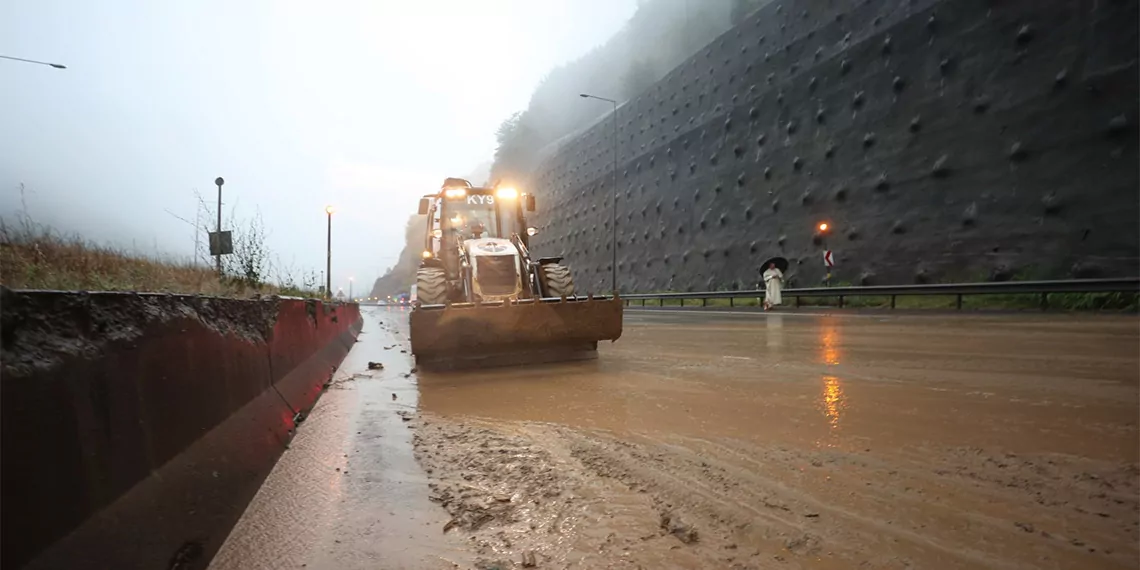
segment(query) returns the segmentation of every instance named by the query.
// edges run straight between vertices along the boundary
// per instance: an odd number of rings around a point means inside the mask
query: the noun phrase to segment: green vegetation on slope
[[[623,29],[606,43],[577,60],[552,70],[536,89],[527,108],[504,121],[497,132],[498,146],[492,171],[492,179],[523,180],[537,166],[542,150],[550,144],[588,125],[611,110],[609,106],[595,101],[583,101],[577,94],[584,92],[625,101],[643,92],[714,39],[770,0],[646,0],[640,3],[635,13]]]
[[[25,213],[20,212],[14,225],[0,218],[0,285],[15,289],[158,292],[246,298],[257,294],[308,297],[317,297],[318,278],[312,271],[296,281],[290,271],[283,271],[269,262],[260,219],[256,218],[234,232],[234,254],[223,257],[223,274],[220,278],[213,266],[191,260],[127,252],[115,247],[97,244],[76,235],[65,235],[35,222]],[[267,283],[267,275],[274,273],[276,284]]]
[[[408,291],[415,280],[416,271],[418,267],[426,233],[426,218],[415,214],[409,217],[405,230],[405,245],[396,264],[383,276],[376,280],[371,291],[370,296],[383,298],[390,295],[394,295]]]

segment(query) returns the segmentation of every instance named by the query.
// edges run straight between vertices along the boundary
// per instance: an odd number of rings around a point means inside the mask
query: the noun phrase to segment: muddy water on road
[[[1140,337],[1136,318],[1047,316],[1009,317],[734,315],[630,313],[622,340],[602,347],[599,361],[479,372],[419,375],[419,406],[425,420],[416,437],[421,462],[433,471],[434,493],[482,555],[516,564],[530,556],[556,567],[709,567],[900,568],[1131,568],[1138,557],[1138,407],[1140,403]]]
[[[649,315],[635,319],[619,342],[602,346],[599,361],[443,375],[420,374],[421,408],[432,413],[473,415],[508,420],[559,422],[564,425],[641,433],[648,432],[777,440],[802,445],[860,449],[867,440],[891,448],[934,442],[944,445],[988,445],[1015,452],[1051,451],[1112,460],[1137,461],[1138,339],[1134,319],[1094,322],[997,319],[891,319],[785,316],[724,320],[695,326],[667,316]]]

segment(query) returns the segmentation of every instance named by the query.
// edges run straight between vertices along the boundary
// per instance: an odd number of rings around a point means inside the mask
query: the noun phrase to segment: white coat
[[[763,277],[765,284],[765,301],[770,305],[781,305],[782,299],[783,273],[777,268],[770,268],[763,273]]]

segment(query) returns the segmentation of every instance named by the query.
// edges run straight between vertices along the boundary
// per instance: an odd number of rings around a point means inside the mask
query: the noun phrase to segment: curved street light
[[[600,100],[612,104],[613,108],[614,137],[613,140],[613,182],[612,213],[611,229],[612,231],[612,264],[611,268],[612,278],[612,289],[616,299],[618,290],[616,277],[617,269],[617,246],[616,229],[618,186],[618,121],[617,112],[618,104],[616,100],[580,92],[579,96],[583,98]]]
[[[0,55],[0,59],[4,59],[23,62],[42,65],[49,66],[58,69],[67,69],[65,65],[60,64],[40,61],[21,58]]]

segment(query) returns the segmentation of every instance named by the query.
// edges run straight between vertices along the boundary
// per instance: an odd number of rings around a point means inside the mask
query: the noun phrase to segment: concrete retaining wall
[[[4,452],[0,471],[3,541],[0,565],[10,568],[204,568],[275,463],[295,429],[294,415],[311,409],[333,371],[353,344],[362,324],[356,305],[327,305],[318,301],[274,299],[240,300],[130,293],[16,292],[3,290],[0,299],[0,443]]]
[[[1140,272],[1138,124],[1138,3],[1134,0],[1075,1],[1069,0],[778,0],[767,5],[618,110],[619,144],[617,236],[619,285],[622,291],[752,288],[759,280],[759,263],[778,254],[791,260],[794,285],[813,286],[824,276],[823,250],[835,251],[835,280],[871,284],[987,279],[1125,276]],[[542,255],[565,255],[583,292],[609,290],[614,126],[608,118],[567,144],[537,170],[528,185],[541,197],[533,248]],[[814,233],[821,220],[833,226],[826,236]]]

